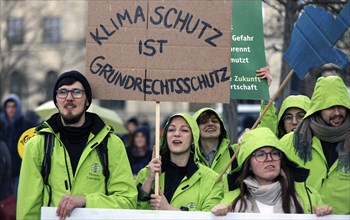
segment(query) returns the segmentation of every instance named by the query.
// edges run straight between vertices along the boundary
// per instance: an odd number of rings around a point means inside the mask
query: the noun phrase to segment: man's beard
[[[64,122],[64,124],[69,125],[78,123],[84,113],[84,111],[83,111],[79,112],[79,113],[75,115],[69,114],[71,115],[65,115],[61,114],[61,117]]]

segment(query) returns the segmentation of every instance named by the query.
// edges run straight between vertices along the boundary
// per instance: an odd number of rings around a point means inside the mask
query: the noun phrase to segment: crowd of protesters
[[[86,112],[92,101],[92,90],[84,75],[76,71],[69,71],[60,75],[56,82],[53,92],[53,100],[58,110],[50,119],[39,124],[23,116],[20,98],[12,93],[3,100],[0,128],[0,177],[0,201],[10,196],[17,198],[17,219],[40,219],[40,207],[45,206],[57,207],[57,216],[64,220],[76,207],[97,208],[173,210],[186,211],[210,211],[216,215],[225,215],[229,212],[276,213],[313,213],[319,216],[331,214],[350,215],[350,98],[345,84],[339,76],[320,77],[317,82],[311,99],[303,95],[287,96],[278,113],[273,105],[268,111],[257,128],[253,130],[247,129],[235,144],[230,142],[225,122],[215,109],[203,108],[191,115],[184,113],[177,113],[169,117],[164,127],[160,141],[160,157],[155,157],[152,144],[149,122],[140,122],[137,117],[130,118],[127,123],[128,134],[120,137],[116,136],[97,114]],[[23,158],[18,157],[17,144],[20,135],[30,127],[36,127],[36,135],[27,143]],[[265,68],[257,71],[257,77],[266,78],[270,82],[269,70]],[[223,175],[219,177],[225,166],[237,150],[237,157]],[[155,176],[157,172],[160,176],[159,183],[159,194],[155,193]],[[49,171],[45,177],[43,170],[47,166],[45,161],[49,161]],[[52,145],[51,154],[46,154],[48,143]]]

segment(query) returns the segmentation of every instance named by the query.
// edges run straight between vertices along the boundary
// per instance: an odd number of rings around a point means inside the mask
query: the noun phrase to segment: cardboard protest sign
[[[256,71],[262,67],[266,66],[263,29],[262,12],[262,4],[261,0],[252,0],[248,1],[244,0],[232,0],[232,30],[231,67],[231,99],[238,99],[268,100],[270,99],[268,87],[266,80],[262,80],[256,76]]]
[[[86,68],[86,76],[90,83],[94,92],[94,98],[105,99],[159,101],[178,101],[212,103],[221,102],[225,103],[229,102],[230,88],[230,65],[231,11],[232,1],[222,0],[210,1],[206,0],[190,1],[179,1],[171,0],[167,1],[153,0],[126,1],[116,0],[90,0],[88,4],[88,27],[86,41],[87,45]]]
[[[346,67],[349,61],[347,55],[341,51],[333,47],[338,40],[340,39],[350,26],[350,2],[348,2],[334,21],[333,15],[324,10],[324,8],[311,6],[306,7],[305,10],[298,20],[293,30],[290,46],[284,55],[285,60],[290,64],[300,79],[304,78],[310,68],[323,65],[327,63],[333,63],[342,68]]]

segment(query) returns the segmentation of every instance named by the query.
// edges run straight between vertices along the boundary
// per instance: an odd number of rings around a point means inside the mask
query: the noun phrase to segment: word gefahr
[[[209,89],[215,87],[216,85],[230,80],[230,74],[227,70],[227,66],[222,68],[208,73],[202,74],[198,76],[186,77],[173,78],[157,79],[147,79],[140,77],[136,77],[132,75],[128,75],[121,72],[117,70],[111,65],[109,63],[101,64],[101,61],[105,61],[105,57],[101,56],[97,56],[90,64],[90,73],[104,78],[105,82],[109,84],[114,86],[123,88],[126,90],[131,90],[150,95],[167,95],[175,93],[176,94],[189,94],[196,91],[200,90]]]
[[[254,41],[254,36],[246,35],[232,35],[232,40],[235,41]]]
[[[208,44],[214,47],[218,46],[217,45],[214,40],[216,40],[222,36],[223,36],[223,32],[209,24],[209,23],[198,18],[197,19],[191,14],[175,8],[171,8],[167,9],[163,6],[159,6],[154,9],[154,12],[149,12],[150,17],[149,22],[154,25],[161,25],[168,29],[174,29],[180,32],[184,31],[188,34],[198,34],[195,36],[199,39],[202,39]],[[95,32],[90,32],[90,36],[95,42],[101,46],[103,41],[107,40],[114,35],[117,35],[117,31],[121,28],[125,26],[129,26],[133,24],[137,24],[139,22],[146,22],[144,10],[141,6],[137,6],[135,12],[131,13],[126,8],[123,14],[118,12],[112,17],[110,17],[109,21],[105,24],[100,24],[97,28],[96,26]]]

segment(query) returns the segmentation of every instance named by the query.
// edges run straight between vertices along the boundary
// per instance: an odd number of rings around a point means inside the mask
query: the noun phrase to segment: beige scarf
[[[250,176],[244,180],[244,182],[248,188],[249,194],[245,196],[247,205],[244,212],[249,213],[261,213],[255,201],[258,200],[258,201],[267,205],[273,205],[274,213],[284,213],[282,206],[281,190],[281,186],[278,180],[274,183],[267,185],[260,185],[258,181],[254,177]],[[238,201],[233,211],[238,212],[241,205],[241,201]],[[294,206],[291,209],[291,213],[296,213]]]

